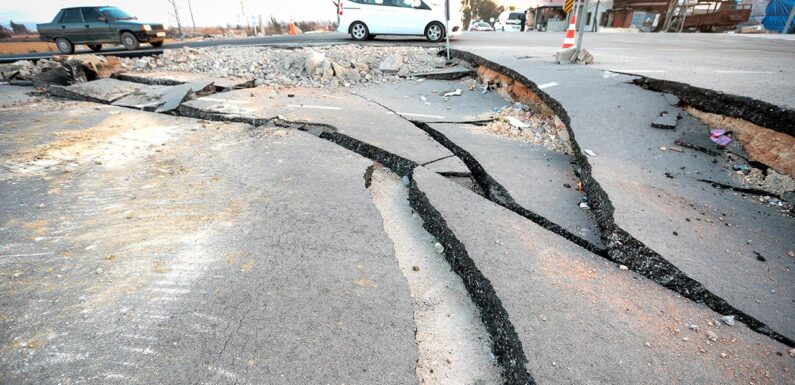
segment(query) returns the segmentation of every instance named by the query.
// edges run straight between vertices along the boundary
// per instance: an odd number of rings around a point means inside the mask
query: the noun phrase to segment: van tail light
[[[342,16],[343,14],[343,2],[344,1],[340,0],[338,4],[338,8],[339,16]]]

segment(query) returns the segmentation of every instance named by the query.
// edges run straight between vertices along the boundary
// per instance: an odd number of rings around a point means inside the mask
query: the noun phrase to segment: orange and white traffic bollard
[[[576,15],[572,15],[569,26],[566,33],[566,36],[563,43],[562,48],[566,49],[572,47],[576,44]]]
[[[296,35],[298,34],[296,26],[294,22],[291,22],[289,28],[289,34],[292,35]]]

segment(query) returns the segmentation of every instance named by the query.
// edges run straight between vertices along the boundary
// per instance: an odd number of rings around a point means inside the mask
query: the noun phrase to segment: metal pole
[[[584,20],[583,16],[587,13],[588,1],[589,0],[585,0],[583,5],[581,8],[581,14],[583,15],[578,15],[579,20],[578,18],[577,22],[580,27],[577,35],[574,55],[572,57],[571,61],[575,63],[579,54],[582,46],[582,42],[583,36],[585,31],[583,27]]]
[[[191,2],[192,1],[188,0],[189,10],[191,16],[193,28],[195,33],[197,31],[194,16],[192,10]]]
[[[600,0],[597,0],[596,9],[595,7],[594,16],[594,20],[592,28],[592,32],[597,32],[598,23],[599,17],[599,10]]]
[[[450,0],[445,0],[445,20],[446,18],[445,26],[446,48],[446,52],[447,62],[451,61],[449,30],[450,10]]]
[[[789,32],[789,28],[792,23],[793,19],[794,17],[795,19],[795,3],[792,8],[789,16],[781,33],[786,34]]]

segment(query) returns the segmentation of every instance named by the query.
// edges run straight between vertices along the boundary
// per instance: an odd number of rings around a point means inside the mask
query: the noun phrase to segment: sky
[[[10,19],[19,22],[50,22],[61,7],[101,5],[114,5],[143,20],[171,25],[176,25],[174,18],[170,16],[171,8],[168,0],[7,0],[0,0],[0,24],[7,24]],[[261,15],[264,21],[272,15],[281,20],[287,21],[292,18],[297,21],[308,20],[315,21],[336,20],[335,8],[331,0],[242,0],[249,18],[253,15]],[[231,24],[245,24],[242,14],[241,0],[189,0],[197,26],[213,26]],[[183,26],[191,26],[188,0],[176,0]]]

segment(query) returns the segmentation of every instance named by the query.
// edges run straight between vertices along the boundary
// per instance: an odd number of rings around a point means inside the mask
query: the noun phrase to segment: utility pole
[[[240,0],[240,3],[242,12],[242,16],[243,18],[246,22],[246,32],[248,35],[248,33],[250,29],[250,22],[247,16],[246,9],[246,0]]]
[[[191,2],[190,0],[186,0],[188,1],[189,10],[192,22],[194,32],[198,31],[197,30],[194,17],[192,10]]]
[[[178,32],[181,40],[184,37],[181,26],[181,22],[178,11],[178,6],[176,0],[167,0],[168,3],[171,4],[174,13],[172,15],[176,20],[178,28]]]
[[[595,7],[594,16],[594,20],[592,30],[592,32],[596,32],[598,31],[598,27],[599,21],[598,23],[599,15],[599,10],[600,0],[597,0],[596,9]]]
[[[574,63],[577,59],[581,50],[583,36],[585,31],[583,27],[584,27],[584,16],[587,14],[588,0],[584,0],[583,5],[580,10],[581,15],[578,15],[577,25],[579,25],[579,29],[576,40],[575,52],[571,60]]]

